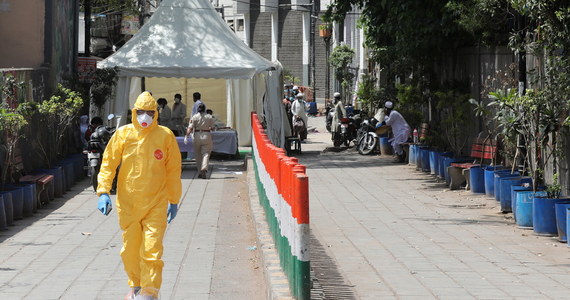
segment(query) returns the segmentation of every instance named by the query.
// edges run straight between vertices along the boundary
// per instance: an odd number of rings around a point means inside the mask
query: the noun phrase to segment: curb
[[[273,240],[271,236],[264,211],[259,202],[254,169],[250,157],[246,161],[250,210],[252,215],[256,232],[256,236],[263,262],[264,272],[267,288],[266,294],[267,299],[280,300],[290,300],[294,299],[291,295],[288,280],[280,265],[280,259]]]

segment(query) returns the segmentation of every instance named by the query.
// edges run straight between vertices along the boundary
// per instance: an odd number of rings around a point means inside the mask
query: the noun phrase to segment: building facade
[[[0,68],[3,74],[8,73],[25,77],[30,90],[34,91],[33,98],[37,101],[43,99],[43,90],[52,88],[64,77],[73,73],[76,65],[78,0],[3,0],[0,4],[0,34],[3,44],[0,48]]]
[[[261,55],[270,60],[277,60],[283,65],[284,73],[295,80],[294,84],[312,87],[314,86],[316,99],[330,98],[333,92],[339,90],[338,84],[334,80],[333,71],[330,67],[327,73],[327,54],[340,44],[345,43],[356,51],[351,70],[355,73],[355,78],[360,78],[360,74],[368,72],[367,56],[363,44],[363,31],[357,27],[358,11],[350,12],[342,24],[334,24],[332,37],[328,40],[319,36],[319,25],[323,23],[321,17],[331,1],[327,0],[317,1],[314,6],[310,0],[211,0],[214,5],[228,24],[245,43]],[[310,22],[314,19],[314,25]]]

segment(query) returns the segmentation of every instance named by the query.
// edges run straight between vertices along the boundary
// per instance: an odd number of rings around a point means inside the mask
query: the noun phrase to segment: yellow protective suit
[[[132,123],[118,128],[106,147],[98,179],[97,194],[109,193],[117,169],[120,165],[117,183],[117,192],[116,205],[120,228],[123,230],[123,245],[121,255],[131,287],[142,287],[141,292],[156,297],[161,286],[163,262],[161,258],[163,253],[162,243],[167,224],[167,209],[169,203],[177,204],[181,196],[181,154],[175,137],[171,130],[158,124],[157,102],[148,92],[144,92],[137,99],[132,114]],[[137,121],[137,109],[155,111],[152,124],[144,129]]]

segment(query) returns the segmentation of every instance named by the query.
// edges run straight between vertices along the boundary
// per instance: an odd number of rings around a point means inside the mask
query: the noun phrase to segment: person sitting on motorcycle
[[[84,137],[86,141],[89,141],[91,136],[99,126],[103,125],[103,121],[102,118],[98,117],[93,117],[90,123],[90,124],[87,129]]]
[[[332,120],[331,125],[332,140],[334,140],[335,134],[340,132],[340,119],[343,118],[347,117],[347,114],[341,99],[341,95],[338,91],[333,94],[334,102],[333,116]]]
[[[354,115],[354,109],[352,105],[352,103],[348,103],[345,108],[345,110],[347,114],[347,116],[351,116]]]
[[[389,140],[398,158],[396,162],[401,163],[405,162],[405,157],[403,149],[401,144],[407,142],[409,138],[411,130],[410,127],[402,115],[397,111],[393,109],[393,102],[387,101],[385,104],[385,118],[382,124],[388,125],[392,127],[393,137]]]
[[[301,142],[307,138],[307,127],[308,117],[305,110],[305,101],[303,100],[304,94],[299,92],[296,96],[296,100],[292,102],[291,108],[293,129],[294,135],[299,135]],[[304,124],[300,125],[298,119],[300,119]]]

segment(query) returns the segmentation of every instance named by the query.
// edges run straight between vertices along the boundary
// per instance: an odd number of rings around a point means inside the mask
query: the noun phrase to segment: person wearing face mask
[[[159,114],[158,119],[159,125],[161,125],[169,128],[174,131],[177,128],[173,128],[171,120],[172,114],[172,112],[170,108],[166,99],[164,98],[160,98],[157,100],[158,106],[158,110]]]
[[[118,128],[106,146],[98,179],[97,195],[99,196],[98,209],[107,216],[113,206],[109,194],[117,168],[120,164],[117,182],[116,205],[120,228],[123,230],[123,246],[120,252],[131,290],[125,299],[158,299],[158,294],[162,281],[162,270],[164,264],[162,260],[163,248],[162,242],[165,234],[166,227],[176,216],[181,195],[181,154],[175,137],[171,130],[158,124],[157,102],[149,92],[143,92],[137,99],[132,112],[133,118],[132,123]]]
[[[172,114],[171,118],[172,128],[175,128],[174,132],[176,136],[182,136],[184,133],[184,121],[186,117],[186,105],[181,102],[181,94],[175,94],[174,99],[175,102],[172,108]]]

